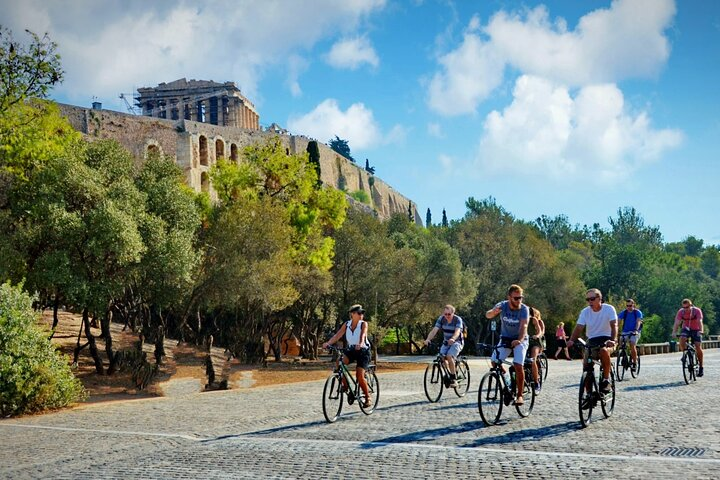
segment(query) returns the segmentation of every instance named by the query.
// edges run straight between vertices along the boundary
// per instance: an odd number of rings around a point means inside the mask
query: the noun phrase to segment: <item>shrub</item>
[[[8,283],[0,285],[0,416],[9,416],[62,407],[84,398],[86,394],[79,380],[75,378],[71,371],[66,357],[58,352],[49,340],[49,333],[38,325],[39,314],[32,307],[32,298],[24,292],[20,286],[13,287]]]
[[[371,206],[371,202],[370,197],[366,191],[362,190],[358,190],[351,193],[350,194],[351,197],[357,201]]]

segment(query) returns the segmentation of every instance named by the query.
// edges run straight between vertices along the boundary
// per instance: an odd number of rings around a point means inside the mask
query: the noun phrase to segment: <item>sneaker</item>
[[[503,401],[505,405],[505,406],[509,406],[513,401],[514,400],[513,395],[508,388],[505,388],[504,392],[503,393]]]
[[[602,380],[600,384],[600,392],[605,395],[611,393],[612,391],[609,380]]]
[[[636,367],[635,363],[632,363],[630,367],[632,373],[636,372]]]
[[[704,369],[703,367],[699,367],[699,370],[697,375],[698,377],[702,377],[704,374]]]
[[[539,395],[541,392],[541,388],[542,390],[541,384],[537,383],[534,386],[535,395]]]

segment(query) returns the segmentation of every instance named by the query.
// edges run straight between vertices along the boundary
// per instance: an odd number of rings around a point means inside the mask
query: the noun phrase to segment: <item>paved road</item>
[[[504,410],[502,424],[485,428],[477,411],[477,385],[488,367],[484,358],[471,361],[472,387],[465,399],[446,392],[438,404],[427,403],[422,390],[422,372],[380,374],[381,402],[374,415],[364,416],[355,405],[345,408],[342,416],[335,424],[325,424],[320,404],[323,381],[271,387],[175,396],[165,398],[90,405],[51,414],[0,421],[0,478],[309,478],[511,478],[566,478],[584,475],[635,478],[676,478],[689,468],[694,478],[717,478],[720,467],[720,350],[706,351],[706,376],[688,387],[682,380],[679,354],[645,356],[640,378],[620,383],[615,413],[610,419],[597,419],[586,429],[579,428],[576,404],[580,362],[551,361],[549,378],[531,416],[523,420],[511,409]],[[670,455],[673,450],[679,454],[696,453],[691,457]]]

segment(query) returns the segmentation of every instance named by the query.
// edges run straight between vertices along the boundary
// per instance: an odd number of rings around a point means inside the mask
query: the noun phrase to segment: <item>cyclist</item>
[[[532,364],[531,364],[533,379],[533,385],[536,395],[541,392],[541,386],[538,369],[538,355],[545,349],[545,326],[540,311],[533,307],[529,307],[530,322],[534,328],[535,334],[529,337],[529,348],[528,357],[532,359]]]
[[[682,329],[680,333],[680,347],[681,351],[685,350],[688,337],[692,339],[696,349],[699,365],[698,377],[704,376],[702,342],[703,324],[703,314],[700,308],[693,306],[692,301],[686,298],[682,300],[682,307],[677,313],[671,336],[675,337],[678,328],[682,322]]]
[[[455,362],[464,345],[463,328],[463,320],[457,315],[455,315],[455,307],[449,304],[444,307],[443,314],[437,319],[433,328],[424,342],[427,347],[431,341],[439,330],[443,330],[444,339],[443,344],[440,349],[440,354],[444,356],[444,361],[450,373],[448,388],[454,388],[458,387],[456,380]]]
[[[525,404],[522,394],[524,387],[524,375],[523,364],[528,348],[528,330],[529,311],[528,306],[522,303],[524,297],[522,288],[518,285],[512,284],[507,291],[507,300],[498,303],[484,315],[490,320],[501,313],[501,334],[498,353],[501,358],[496,358],[496,352],[494,352],[491,361],[494,367],[501,362],[513,351],[513,366],[515,370],[517,383],[515,404],[519,406]]]
[[[356,378],[365,396],[364,408],[368,408],[372,405],[365,377],[365,370],[371,361],[370,344],[367,337],[368,325],[364,318],[365,311],[360,304],[354,304],[349,310],[350,320],[343,323],[339,330],[333,337],[323,344],[324,349],[338,341],[344,334],[345,338],[345,346],[342,359],[343,363],[347,365],[352,361],[356,361]]]
[[[629,339],[631,356],[632,361],[631,365],[631,369],[634,373],[637,363],[637,350],[636,345],[638,340],[639,340],[643,322],[643,314],[636,306],[635,302],[631,297],[626,300],[626,309],[619,313],[618,314],[618,321],[623,320],[623,326],[621,335]]]
[[[617,342],[617,316],[615,308],[611,304],[602,303],[602,295],[599,289],[593,288],[586,291],[586,301],[590,304],[581,311],[575,327],[567,344],[569,349],[581,334],[585,327],[591,350],[590,354],[593,359],[601,361],[602,377],[600,384],[600,393],[607,394],[612,391],[609,381],[611,370],[611,364],[610,355]],[[588,358],[584,357],[583,367],[584,369]]]

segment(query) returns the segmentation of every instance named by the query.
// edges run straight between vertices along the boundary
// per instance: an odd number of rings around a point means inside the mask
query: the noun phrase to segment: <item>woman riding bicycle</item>
[[[365,402],[363,407],[368,408],[371,406],[371,402],[365,377],[365,370],[371,361],[370,344],[367,338],[368,325],[364,318],[365,311],[359,303],[349,308],[350,320],[344,323],[333,337],[323,344],[323,349],[337,342],[344,334],[346,347],[343,352],[342,362],[347,365],[352,361],[356,361],[356,378],[364,394]]]
[[[532,359],[532,364],[531,364],[533,380],[533,385],[536,395],[540,393],[541,389],[541,384],[538,369],[538,355],[545,349],[545,326],[540,311],[533,307],[529,307],[530,323],[534,329],[534,334],[530,336],[529,343],[528,357]]]

